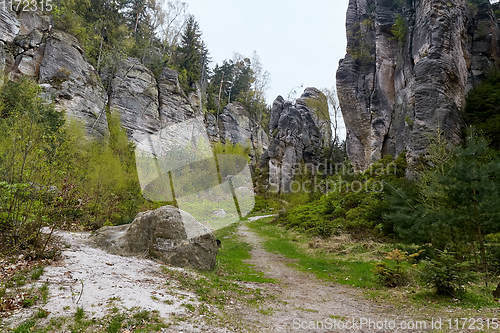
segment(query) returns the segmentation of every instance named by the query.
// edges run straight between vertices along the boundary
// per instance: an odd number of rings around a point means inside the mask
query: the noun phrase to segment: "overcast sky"
[[[320,88],[331,88],[335,83],[335,73],[339,60],[344,56],[346,47],[345,18],[348,0],[243,0],[186,0],[189,5],[189,10],[198,20],[214,62],[219,63],[223,60],[232,57],[235,52],[251,57],[254,50],[258,53],[264,66],[271,73],[271,82],[267,97],[269,104],[276,96],[281,94],[285,97],[295,88],[302,85]]]
[[[335,84],[335,74],[340,59],[344,57],[346,45],[345,19],[348,0],[185,0],[189,6],[188,11],[195,15],[199,23],[214,63],[220,63],[225,59],[231,58],[235,52],[250,57],[255,50],[260,57],[263,65],[270,74],[271,80],[267,95],[269,105],[279,94],[286,98],[295,89],[299,96],[305,87],[332,88]]]

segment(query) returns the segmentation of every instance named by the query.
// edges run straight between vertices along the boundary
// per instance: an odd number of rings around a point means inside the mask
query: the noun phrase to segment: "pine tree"
[[[193,89],[194,85],[200,82],[204,70],[204,65],[208,60],[208,52],[201,38],[201,34],[198,23],[194,17],[195,16],[190,16],[187,21],[185,29],[181,37],[181,41],[176,58],[176,64],[179,69],[185,73],[185,87],[188,91]]]
[[[395,230],[400,237],[410,240],[421,242],[430,242],[435,247],[442,250],[449,249],[464,256],[468,256],[478,250],[483,269],[487,270],[485,236],[500,232],[500,157],[499,153],[489,148],[486,140],[474,134],[468,136],[466,145],[450,151],[441,145],[431,144],[430,155],[427,160],[433,162],[432,166],[427,168],[422,171],[415,187],[410,187],[404,191],[395,190],[391,202],[392,212],[385,217],[394,224]]]

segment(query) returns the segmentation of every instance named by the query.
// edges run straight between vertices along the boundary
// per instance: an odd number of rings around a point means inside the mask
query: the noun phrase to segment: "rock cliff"
[[[268,149],[269,141],[268,136],[260,124],[253,120],[251,116],[244,106],[239,103],[231,103],[224,108],[223,112],[219,115],[217,124],[218,128],[218,138],[217,140],[223,143],[229,143],[238,144],[250,148],[250,156],[254,162],[262,156],[263,152]],[[209,120],[207,128],[213,127]]]
[[[0,12],[0,69],[5,79],[16,79],[22,76],[32,77],[40,83],[46,97],[54,101],[57,109],[65,109],[69,115],[82,121],[91,135],[102,136],[107,133],[107,126],[105,108],[107,101],[107,95],[96,71],[83,57],[83,51],[74,37],[63,32],[51,29],[50,18],[30,12],[22,12],[18,15],[2,8]]]
[[[113,73],[103,73],[103,77],[108,84],[106,90],[99,75],[92,65],[85,60],[83,51],[76,38],[64,32],[52,28],[50,17],[24,11],[19,14],[0,8],[0,70],[6,80],[15,80],[23,76],[31,77],[38,82],[43,89],[43,95],[49,100],[54,101],[57,109],[66,111],[67,115],[77,119],[83,123],[91,137],[102,137],[109,133],[106,114],[107,109],[118,112],[123,125],[131,139],[155,133],[166,126],[191,119],[198,114],[180,87],[177,73],[166,67],[158,78],[137,59],[129,58],[117,63]]]
[[[461,141],[463,125],[460,115],[468,91],[482,80],[494,66],[498,66],[500,50],[499,42],[500,36],[498,22],[488,0],[397,0],[349,0],[346,24],[348,41],[346,57],[341,61],[337,74],[337,86],[339,98],[347,129],[347,152],[356,170],[362,170],[385,154],[396,155],[406,151],[409,165],[414,166],[426,149],[430,136],[440,128],[453,144]]]

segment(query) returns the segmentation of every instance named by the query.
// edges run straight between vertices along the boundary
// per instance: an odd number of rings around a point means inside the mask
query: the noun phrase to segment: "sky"
[[[265,69],[269,71],[271,80],[266,98],[269,105],[279,95],[287,98],[292,91],[296,90],[299,97],[306,87],[331,88],[335,86],[335,75],[339,60],[345,56],[346,42],[345,19],[348,0],[185,0],[189,5],[188,11],[197,18],[214,63],[220,63],[225,59],[231,58],[235,52],[250,57],[255,50],[258,54]]]

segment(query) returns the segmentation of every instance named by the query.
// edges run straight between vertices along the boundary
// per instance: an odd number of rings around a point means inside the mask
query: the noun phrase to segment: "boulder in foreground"
[[[127,225],[101,228],[91,237],[96,246],[105,250],[110,253],[123,256],[143,256],[155,258],[173,266],[193,268],[203,270],[210,270],[215,267],[218,248],[216,240],[212,233],[204,226],[195,220],[191,215],[172,206],[165,206],[155,210],[139,213],[133,222]]]

